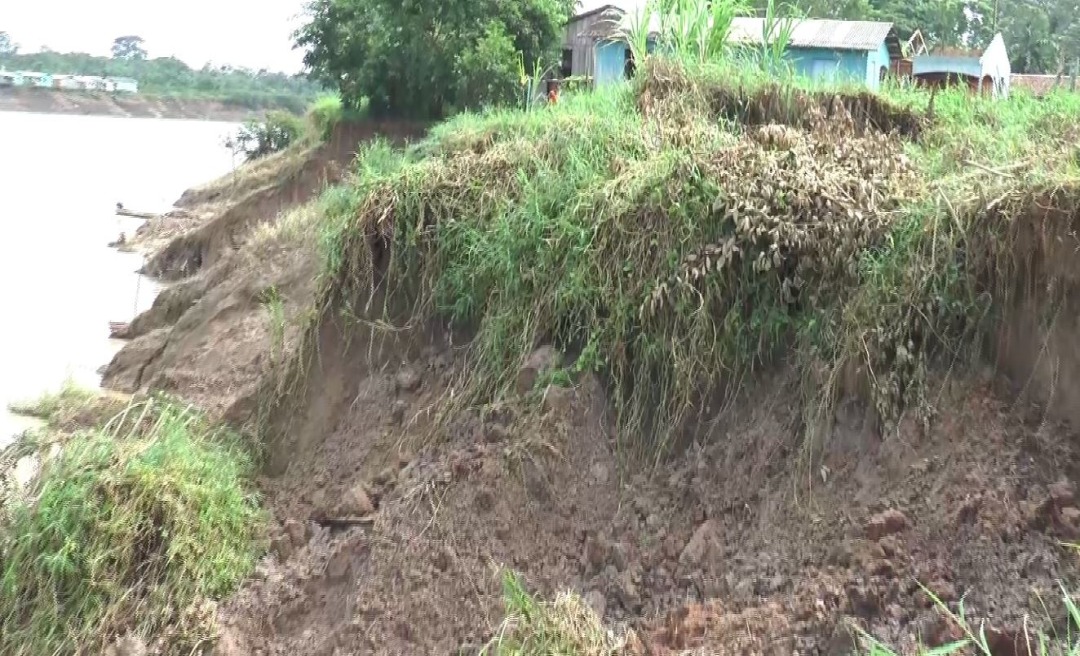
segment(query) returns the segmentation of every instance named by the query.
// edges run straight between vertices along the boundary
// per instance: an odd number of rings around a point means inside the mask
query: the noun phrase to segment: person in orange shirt
[[[553,80],[549,82],[548,101],[551,104],[557,104],[559,97],[559,89],[557,81]]]

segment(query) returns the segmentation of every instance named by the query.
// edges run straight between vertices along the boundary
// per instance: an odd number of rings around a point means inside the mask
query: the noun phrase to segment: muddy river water
[[[131,235],[141,222],[114,216],[117,201],[134,210],[161,211],[168,209],[184,190],[226,173],[239,163],[222,143],[235,126],[227,123],[0,112],[0,446],[28,423],[7,411],[10,403],[34,398],[60,387],[68,380],[88,387],[99,384],[98,371],[122,345],[108,339],[109,321],[127,321],[151,304],[157,289],[153,282],[135,273],[142,263],[142,255],[119,253],[106,245],[122,232]]]

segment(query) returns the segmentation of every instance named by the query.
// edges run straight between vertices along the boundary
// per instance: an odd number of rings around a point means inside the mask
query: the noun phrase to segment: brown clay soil
[[[339,181],[361,144],[376,135],[399,141],[421,134],[424,127],[414,124],[366,123],[341,125],[324,145],[282,154],[184,194],[173,211],[146,222],[131,245],[149,253],[146,272],[169,282],[149,311],[139,316],[119,335],[130,340],[103,372],[103,387],[129,393],[151,389],[174,394],[202,408],[212,417],[241,423],[252,415],[261,379],[277,361],[285,359],[297,342],[302,313],[309,309],[314,294],[318,264],[312,235],[304,234],[249,243],[252,233],[260,226],[278,220],[286,212],[316,197],[326,186]],[[265,303],[270,293],[281,300],[284,313],[282,334],[276,335]]]
[[[457,378],[453,351],[431,348],[402,362],[386,354],[374,369],[363,366],[365,348],[328,337],[310,377],[307,410],[295,416],[276,452],[288,461],[283,474],[262,481],[278,525],[273,550],[255,577],[223,610],[220,654],[474,653],[493,636],[502,617],[500,567],[514,567],[541,596],[575,589],[612,625],[636,628],[641,653],[789,654],[850,652],[856,625],[908,651],[959,637],[919,584],[952,606],[965,596],[969,615],[990,619],[994,640],[1011,641],[1028,621],[1065,616],[1056,582],[1076,576],[1075,558],[1058,541],[1080,536],[1074,487],[1077,452],[1070,431],[1005,403],[989,383],[945,386],[941,417],[926,434],[908,424],[884,441],[863,422],[862,407],[843,408],[822,462],[811,472],[802,467],[795,382],[778,375],[718,423],[710,439],[656,470],[620,469],[601,385],[590,379],[573,389],[549,388],[541,415],[500,407],[459,414],[445,424],[430,421],[430,413]]]
[[[1066,630],[1058,581],[1077,580],[1077,557],[1061,543],[1080,538],[1080,502],[1075,498],[1080,449],[1073,430],[1016,398],[1015,385],[996,375],[971,372],[939,383],[938,415],[927,429],[906,421],[895,434],[880,435],[866,407],[853,399],[839,405],[832,431],[813,460],[803,447],[798,381],[783,369],[763,376],[697,442],[654,469],[630,463],[617,449],[605,389],[591,377],[568,389],[551,387],[537,410],[525,403],[465,409],[443,418],[437,414],[462,379],[462,355],[439,330],[395,345],[371,343],[366,329],[324,322],[311,360],[272,417],[275,434],[262,490],[274,519],[272,549],[250,581],[220,608],[221,639],[215,652],[224,656],[476,653],[498,630],[503,617],[500,571],[512,567],[543,598],[566,589],[577,591],[615,630],[633,630],[638,653],[829,654],[850,652],[855,625],[906,652],[959,636],[926,591],[954,608],[963,597],[969,617],[987,619],[995,656],[1027,652],[1014,647],[1026,627]],[[271,287],[281,296],[287,318],[283,352],[295,350],[302,316],[314,296],[316,257],[311,243],[247,242],[251,229],[312,196],[357,145],[308,154],[283,186],[269,173],[237,194],[220,185],[190,192],[179,205],[197,219],[179,228],[157,259],[178,279],[130,329],[134,338],[107,369],[106,385],[125,391],[156,389],[172,392],[236,424],[250,419],[273,356],[274,338],[262,301]],[[541,348],[523,372],[531,377],[553,354]]]

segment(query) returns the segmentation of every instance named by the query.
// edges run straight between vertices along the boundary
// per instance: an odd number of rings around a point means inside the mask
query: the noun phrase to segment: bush
[[[307,112],[308,121],[316,135],[324,140],[328,139],[333,129],[344,117],[345,113],[342,101],[338,95],[326,95],[317,99]]]
[[[488,26],[483,36],[473,45],[457,56],[460,101],[465,108],[476,109],[496,106],[511,106],[518,102],[521,89],[517,61],[518,56],[513,41],[499,22],[492,22]]]
[[[102,653],[104,645],[129,632],[164,639],[166,652],[186,654],[211,635],[212,602],[228,594],[255,566],[263,518],[248,483],[253,464],[232,433],[210,427],[197,413],[166,404],[150,402],[129,408],[106,428],[82,433],[69,440],[55,458],[48,460],[25,498],[14,495],[4,500],[0,526],[0,653],[16,656],[65,653]]]
[[[270,112],[263,121],[248,120],[241,128],[231,145],[244,154],[247,160],[251,161],[284,150],[297,141],[304,133],[304,125],[302,119],[286,112]]]

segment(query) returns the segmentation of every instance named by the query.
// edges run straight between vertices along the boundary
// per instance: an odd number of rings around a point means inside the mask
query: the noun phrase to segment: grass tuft
[[[0,652],[14,656],[62,653],[101,653],[112,640],[129,633],[159,640],[166,653],[188,654],[212,637],[213,602],[228,594],[252,570],[259,553],[263,518],[249,483],[253,465],[234,434],[210,426],[194,411],[157,401],[130,406],[103,428],[81,432],[64,441],[58,454],[44,462],[38,476],[25,493],[9,495],[0,508]]]
[[[99,398],[99,394],[91,390],[84,389],[68,379],[62,386],[59,391],[52,393],[46,393],[33,400],[12,403],[9,407],[10,411],[15,414],[38,419],[48,422],[53,421],[62,416],[77,414],[82,409],[92,404]]]
[[[481,652],[482,656],[612,656],[626,652],[626,639],[617,637],[603,626],[596,614],[579,596],[569,592],[561,594],[551,603],[540,602],[527,592],[521,579],[515,573],[507,571],[503,575],[504,601],[506,608],[506,618],[498,634]]]

